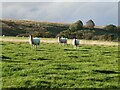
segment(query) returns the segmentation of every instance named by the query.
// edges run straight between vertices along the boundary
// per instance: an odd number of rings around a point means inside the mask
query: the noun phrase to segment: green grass
[[[41,44],[37,49],[33,48],[27,43],[20,43],[2,42],[2,62],[1,60],[2,66],[2,76],[3,88],[115,88],[113,89],[118,88],[118,47],[114,46],[91,46],[83,45],[75,49],[70,45],[65,46],[56,44],[52,44],[42,43]]]

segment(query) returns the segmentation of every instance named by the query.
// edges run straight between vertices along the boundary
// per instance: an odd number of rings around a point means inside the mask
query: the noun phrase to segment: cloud
[[[0,12],[2,12],[2,3],[0,3]],[[2,18],[2,13],[0,13],[0,18]]]
[[[1,0],[1,2],[119,2],[119,0]]]
[[[84,23],[88,21],[86,20],[93,19],[96,23],[98,25],[105,25],[110,23],[117,24],[117,19],[118,21],[117,14],[117,3],[113,3],[109,2],[110,3],[102,2],[101,3],[95,2],[77,2],[79,3],[73,2],[60,2],[62,3],[56,2],[43,2],[35,3],[37,2],[32,3],[28,2],[23,2],[16,3],[13,2],[9,3],[3,3],[3,18],[21,19],[35,20],[42,21],[62,22],[74,22],[79,19],[83,21]]]

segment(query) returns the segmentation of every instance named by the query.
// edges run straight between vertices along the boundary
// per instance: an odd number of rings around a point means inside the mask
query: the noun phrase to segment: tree
[[[110,34],[103,34],[105,35],[101,35],[99,39],[102,40],[106,40],[111,41],[115,39],[114,35]]]
[[[52,33],[48,31],[44,33],[43,32],[43,37],[48,38],[52,38],[56,36]]]
[[[120,26],[117,27],[117,31],[120,35]]]
[[[57,36],[64,37],[70,38],[71,34],[72,33],[68,30],[66,30],[61,32],[56,36],[59,37]]]
[[[37,31],[36,31],[32,34],[34,38],[35,37],[42,37],[43,35],[44,34]]]
[[[117,29],[118,32],[120,32],[120,26],[118,26]]]
[[[92,29],[94,28],[95,24],[92,20],[90,20],[86,22],[86,27]]]
[[[117,27],[115,25],[111,24],[104,27],[106,28],[103,29],[114,32],[117,31]]]
[[[83,25],[82,21],[80,20],[78,20],[78,21],[74,23],[69,26],[70,31],[74,31],[72,32],[82,29]]]

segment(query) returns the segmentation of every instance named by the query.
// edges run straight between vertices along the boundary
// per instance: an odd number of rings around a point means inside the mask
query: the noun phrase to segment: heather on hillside
[[[54,38],[58,36],[63,36],[69,38],[77,37],[78,39],[93,40],[103,40],[114,41],[118,41],[118,37],[120,33],[119,26],[112,25],[112,24],[104,26],[94,26],[96,25],[94,21],[92,20],[87,21],[85,26],[84,24],[83,26],[83,22],[80,20],[79,20],[75,22],[70,24],[69,22],[69,24],[65,23],[60,23],[44,22],[33,21],[21,20],[12,20],[2,19],[4,20],[0,20],[2,23],[2,35],[11,36],[28,36],[29,34],[33,34],[33,36],[41,37],[46,38]]]

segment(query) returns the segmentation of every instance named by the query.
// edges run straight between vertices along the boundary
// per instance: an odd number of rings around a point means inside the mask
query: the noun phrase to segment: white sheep
[[[5,37],[5,35],[2,36]]]
[[[36,46],[36,49],[39,44],[40,46],[40,38],[35,37],[34,39],[32,35],[29,35],[29,43],[34,46]]]
[[[72,42],[72,43],[75,49],[76,48],[77,48],[78,45],[80,45],[79,39],[78,41],[75,37]]]
[[[58,38],[58,43],[68,44],[67,43],[67,38],[59,37]]]

